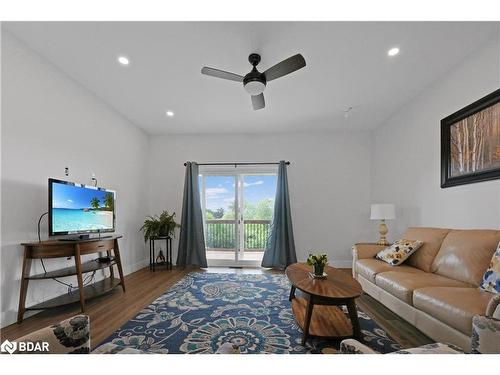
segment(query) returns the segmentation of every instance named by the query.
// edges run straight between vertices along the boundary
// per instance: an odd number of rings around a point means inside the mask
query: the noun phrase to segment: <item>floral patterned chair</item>
[[[42,343],[48,343],[48,351],[32,351],[28,353],[33,354],[40,353],[47,354],[86,354],[90,352],[90,328],[89,317],[86,315],[78,315],[58,323],[41,329],[13,341],[17,343],[24,342],[28,342],[40,345],[33,345],[33,347],[43,348]],[[19,349],[14,353],[20,353]]]
[[[463,351],[459,348],[450,344],[434,343],[414,348],[400,350],[389,354],[463,354]],[[354,339],[346,339],[341,342],[340,349],[340,354],[380,354],[367,346]]]

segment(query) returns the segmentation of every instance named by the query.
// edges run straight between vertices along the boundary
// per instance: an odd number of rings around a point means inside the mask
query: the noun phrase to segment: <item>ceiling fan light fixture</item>
[[[387,53],[389,55],[387,56],[393,57],[399,54],[400,50],[398,47],[394,47],[390,49],[389,49]]]
[[[265,99],[263,93],[266,87],[267,82],[285,76],[298,70],[306,66],[305,60],[301,54],[297,54],[286,59],[274,65],[262,73],[257,70],[257,66],[261,59],[259,54],[251,53],[248,59],[253,68],[249,73],[244,76],[214,68],[204,67],[200,70],[202,74],[233,81],[242,82],[246,92],[251,95],[252,106],[254,110],[259,110],[265,108]]]
[[[250,81],[245,84],[244,87],[247,93],[251,95],[260,95],[264,90],[266,86],[263,82],[255,80],[256,81]]]
[[[117,60],[121,65],[126,66],[130,64],[130,61],[128,57],[124,56],[118,56]]]

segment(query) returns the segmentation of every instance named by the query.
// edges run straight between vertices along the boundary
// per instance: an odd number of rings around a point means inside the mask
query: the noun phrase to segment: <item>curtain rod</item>
[[[235,165],[233,166],[242,165],[279,165],[279,162],[235,162],[233,163],[226,162],[222,163],[198,163],[198,165],[203,166],[222,166],[226,165],[230,166]],[[289,160],[285,162],[286,165],[290,165],[290,164]],[[184,165],[185,166],[187,165],[187,161]]]

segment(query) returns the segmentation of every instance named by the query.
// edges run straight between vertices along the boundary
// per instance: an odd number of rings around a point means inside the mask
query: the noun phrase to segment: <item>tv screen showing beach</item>
[[[89,231],[106,230],[112,230],[114,227],[114,192],[100,190],[68,184],[52,182],[52,232],[57,233],[64,232],[73,233]]]

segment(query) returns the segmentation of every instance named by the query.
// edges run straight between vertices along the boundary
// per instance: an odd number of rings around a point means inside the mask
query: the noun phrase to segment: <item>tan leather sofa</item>
[[[500,230],[463,230],[415,227],[407,230],[403,238],[423,241],[423,245],[400,266],[392,266],[373,257],[385,246],[359,243],[353,246],[353,276],[360,282],[364,291],[436,341],[450,343],[469,351],[471,343],[472,319],[473,315],[485,315],[489,304],[493,305],[495,294],[480,290],[478,287],[500,240]],[[500,307],[495,306],[492,316],[500,319]]]

